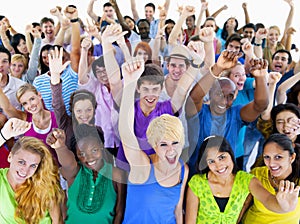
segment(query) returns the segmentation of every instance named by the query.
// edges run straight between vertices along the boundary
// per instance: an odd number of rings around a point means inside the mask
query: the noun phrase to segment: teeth
[[[223,106],[219,106],[221,105],[217,106],[221,109],[225,109],[227,107]]]
[[[226,168],[224,168],[220,170],[217,172],[221,173],[225,172]]]
[[[26,174],[22,174],[19,172],[18,171],[18,175],[24,178],[25,176],[26,178]]]
[[[272,171],[276,171],[279,170],[279,167],[274,168],[273,166],[271,169]]]
[[[95,161],[91,162],[87,162],[88,165],[91,166],[95,164],[97,162]]]

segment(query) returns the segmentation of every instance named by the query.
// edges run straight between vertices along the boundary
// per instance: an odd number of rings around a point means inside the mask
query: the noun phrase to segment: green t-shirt
[[[7,224],[13,224],[17,223],[14,217],[15,211],[15,209],[17,205],[17,203],[15,199],[15,194],[9,183],[7,179],[7,176],[8,168],[4,168],[6,169],[0,169],[0,223]],[[40,224],[51,224],[52,222],[49,214],[47,211],[45,218],[40,221]],[[24,223],[26,222],[21,222]]]
[[[192,177],[188,184],[193,193],[198,197],[200,202],[198,212],[197,219],[197,223],[206,224],[212,224],[210,223],[219,224],[236,224],[240,213],[244,203],[249,193],[249,184],[254,175],[247,173],[243,171],[238,171],[234,179],[234,182],[230,196],[226,206],[224,212],[220,212],[218,205],[211,191],[207,178],[206,174],[197,174]]]
[[[74,181],[70,187],[68,191],[67,212],[67,217],[65,221],[66,224],[83,223],[99,223],[104,224],[112,223],[115,215],[115,206],[117,198],[117,195],[114,188],[112,180],[112,165],[105,162],[102,168],[99,172],[95,184],[93,178],[93,172],[89,169],[84,166],[80,165],[81,167]]]

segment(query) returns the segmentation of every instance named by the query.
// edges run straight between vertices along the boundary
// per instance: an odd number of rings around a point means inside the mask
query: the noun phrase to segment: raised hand
[[[143,58],[139,57],[133,57],[132,59],[122,64],[122,74],[124,78],[124,86],[136,81],[139,79],[144,70],[144,62]]]
[[[216,64],[217,64],[218,69],[222,71],[228,69],[229,69],[235,66],[237,62],[239,57],[243,55],[242,54],[241,52],[234,52],[225,50],[225,51],[222,52],[218,59]]]
[[[267,77],[268,73],[267,70],[268,64],[267,60],[257,58],[259,59],[250,59],[249,63],[250,65],[250,66],[249,70],[251,74],[255,77]]]
[[[259,28],[255,35],[255,39],[259,41],[260,42],[267,37],[268,31],[266,28]]]
[[[69,20],[78,18],[78,13],[77,8],[76,8],[72,6],[67,6],[64,11],[65,16],[69,19]]]
[[[204,59],[205,56],[204,43],[200,41],[189,41],[188,45],[187,46],[190,51],[190,54],[192,58],[193,62],[193,63],[198,65],[202,63]]]
[[[68,61],[63,64],[62,60],[63,54],[63,48],[61,47],[59,51],[57,47],[55,47],[55,49],[50,51],[50,54],[48,54],[49,65],[49,69],[51,74],[51,83],[54,84],[54,85],[59,83],[60,81],[60,75],[70,63],[70,61]]]
[[[91,41],[90,37],[85,37],[81,42],[81,48],[86,49],[84,50],[89,50],[92,45],[92,39]]]
[[[118,40],[119,38],[124,37],[124,35],[128,33],[128,31],[126,31],[122,32],[122,28],[120,24],[112,24],[107,26],[106,27],[106,28],[102,34],[101,37],[104,45],[105,43],[110,43],[110,44]]]
[[[245,2],[243,3],[242,4],[242,8],[245,9],[247,8],[247,3]]]
[[[276,196],[278,203],[282,209],[282,210],[286,212],[293,211],[296,207],[298,203],[298,198],[300,187],[300,186],[296,186],[296,188],[294,183],[287,180],[281,180],[279,184],[279,189],[277,194],[276,195]]]
[[[185,6],[182,11],[181,15],[185,17],[187,17],[191,16],[195,14],[195,7],[193,6]]]
[[[89,36],[100,37],[99,31],[95,23],[94,22],[93,20],[91,24],[87,18],[87,26],[85,27],[85,31],[87,32]]]
[[[200,28],[199,34],[199,38],[202,40],[200,41],[207,42],[213,42],[215,35],[215,33],[212,27],[205,27],[201,29]]]
[[[278,72],[270,72],[268,78],[268,83],[274,85],[276,85],[281,78],[282,76],[282,74]]]
[[[244,38],[241,40],[242,46],[242,50],[246,56],[247,55],[250,59],[251,58],[254,56],[253,50],[253,46],[249,40],[248,38]]]
[[[47,144],[54,149],[58,149],[65,146],[65,144],[66,136],[64,130],[56,128],[55,128],[47,135],[46,142]]]
[[[203,11],[207,10],[208,6],[208,2],[205,2],[205,1],[201,3],[201,9],[199,10]]]
[[[51,15],[58,17],[62,16],[61,10],[62,8],[58,6],[56,6],[56,7],[50,10]]]
[[[1,128],[1,132],[4,138],[7,140],[13,137],[15,137],[23,134],[29,130],[31,126],[31,123],[20,119],[14,118],[10,118],[4,125],[2,129]]]

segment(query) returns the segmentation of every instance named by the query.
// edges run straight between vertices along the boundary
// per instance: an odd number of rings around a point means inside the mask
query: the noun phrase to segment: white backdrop
[[[222,27],[225,20],[229,17],[233,16],[237,18],[239,22],[239,28],[244,25],[244,16],[242,6],[242,2],[247,2],[251,22],[255,23],[262,22],[267,27],[271,25],[278,25],[282,31],[288,14],[289,8],[288,4],[282,0],[207,0],[209,10],[212,13],[225,4],[229,7],[216,18],[218,26]],[[79,16],[83,19],[88,18],[86,11],[89,0],[36,0],[16,1],[0,0],[1,4],[0,15],[4,15],[9,18],[13,27],[15,27],[18,32],[24,33],[25,25],[35,21],[39,22],[42,17],[46,16],[51,17],[49,10],[57,5],[64,7],[70,4],[76,5],[79,11]],[[170,18],[176,21],[178,17],[178,12],[176,11],[177,5],[194,5],[196,8],[196,12],[198,15],[200,8],[200,0],[171,0],[170,10],[167,18]],[[293,26],[297,31],[292,41],[300,48],[300,0],[294,0],[295,8],[295,14],[293,22]],[[130,0],[117,0],[123,16],[128,15],[132,16],[130,5]],[[136,0],[137,5],[137,9],[140,13],[140,17],[144,18],[144,5],[151,1],[149,0]],[[94,11],[101,16],[102,13],[102,5],[108,0],[97,0],[94,4]],[[152,0],[153,4],[163,4],[165,0]]]

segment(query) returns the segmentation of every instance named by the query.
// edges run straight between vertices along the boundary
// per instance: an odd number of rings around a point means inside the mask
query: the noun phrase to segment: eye
[[[276,155],[275,158],[275,160],[279,160],[283,158],[282,156],[278,155]]]
[[[96,147],[95,149],[92,149],[92,152],[93,154],[98,152],[99,151]]]
[[[214,162],[215,161],[210,159],[208,160],[207,161],[208,164],[213,164]]]
[[[174,142],[172,142],[172,145],[176,145],[180,143],[177,141]]]
[[[78,155],[80,157],[85,157],[85,152],[79,152]]]
[[[36,164],[32,164],[30,167],[34,169],[35,169],[39,166]]]
[[[221,155],[220,157],[219,155],[219,159],[220,161],[225,159],[227,157],[225,155]]]
[[[267,160],[271,158],[267,155],[265,155],[264,154],[263,159]]]
[[[167,145],[167,143],[160,143],[161,148],[162,147],[166,147]]]
[[[76,110],[77,113],[81,113],[83,111],[81,110]]]
[[[21,165],[25,165],[25,161],[23,160],[21,160],[17,162]]]

